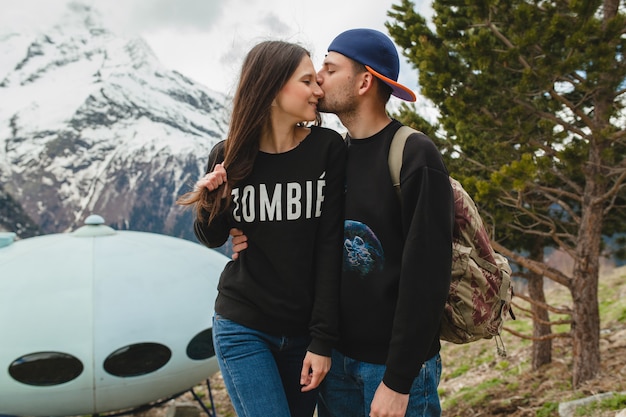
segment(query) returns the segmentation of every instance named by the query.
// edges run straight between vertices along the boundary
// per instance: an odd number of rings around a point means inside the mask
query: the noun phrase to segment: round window
[[[144,375],[156,371],[165,365],[171,357],[171,353],[170,349],[163,345],[155,343],[139,343],[120,348],[108,356],[104,363],[104,369],[110,374],[121,377],[128,377]]]
[[[37,386],[49,386],[58,385],[72,380],[78,377],[82,372],[84,368],[82,362],[74,356],[65,353],[57,352],[36,352],[21,357],[13,361],[9,367],[9,374],[16,380],[25,384]]]
[[[212,339],[212,328],[207,329],[202,331],[192,338],[187,347],[186,353],[189,358],[195,360],[201,360],[209,358],[215,355],[214,347]]]

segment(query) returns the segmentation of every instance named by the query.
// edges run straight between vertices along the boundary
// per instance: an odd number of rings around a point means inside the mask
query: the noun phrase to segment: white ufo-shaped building
[[[115,230],[105,225],[101,216],[90,216],[84,226],[71,233],[46,235],[12,242],[14,234],[2,234],[0,241],[0,415],[37,416],[62,416],[100,413],[127,409],[149,403],[188,390],[218,371],[211,336],[213,310],[219,276],[229,258],[196,243],[159,234]]]

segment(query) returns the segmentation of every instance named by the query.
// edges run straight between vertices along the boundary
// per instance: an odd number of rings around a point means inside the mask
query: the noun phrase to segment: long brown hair
[[[309,52],[299,45],[281,41],[265,41],[258,44],[251,49],[244,60],[238,85],[234,97],[229,129],[224,148],[224,166],[227,172],[227,183],[210,193],[206,187],[187,193],[178,199],[177,203],[183,205],[195,205],[196,217],[201,220],[210,222],[230,205],[230,191],[234,185],[250,174],[258,151],[261,135],[271,129],[271,106],[274,99],[299,66],[304,56],[310,56]],[[204,218],[204,213],[208,213],[208,219]],[[319,116],[315,123],[319,124]]]

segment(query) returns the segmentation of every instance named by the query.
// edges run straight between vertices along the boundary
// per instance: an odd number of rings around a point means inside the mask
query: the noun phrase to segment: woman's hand
[[[195,187],[196,190],[201,190],[202,188],[206,188],[210,191],[214,191],[221,185],[227,182],[227,176],[226,171],[222,164],[216,164],[212,172],[209,173],[196,182]]]
[[[330,369],[331,365],[331,358],[329,357],[318,355],[311,352],[307,351],[303,363],[301,374],[300,384],[302,385],[301,391],[303,392],[310,391],[318,387]]]

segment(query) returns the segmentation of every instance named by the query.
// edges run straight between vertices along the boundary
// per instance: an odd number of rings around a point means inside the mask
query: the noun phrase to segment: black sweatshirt
[[[340,302],[341,314],[339,350],[347,356],[361,361],[387,365],[383,382],[394,391],[408,393],[424,362],[433,357],[440,349],[439,326],[450,283],[452,236],[454,217],[453,196],[447,172],[440,154],[433,142],[423,134],[414,134],[409,137],[404,150],[401,174],[402,205],[391,183],[387,158],[392,137],[401,124],[394,120],[378,134],[366,139],[351,139],[348,154],[345,216],[344,259]]]
[[[215,311],[225,317],[245,326],[277,336],[293,336],[310,334],[312,340],[308,350],[328,357],[338,338],[338,305],[340,273],[346,148],[339,134],[329,129],[313,126],[309,135],[295,148],[287,152],[278,154],[258,153],[251,174],[232,189],[233,202],[228,210],[210,225],[196,219],[194,227],[197,238],[208,247],[221,246],[228,238],[230,227],[240,228],[248,238],[248,249],[240,253],[238,259],[227,264],[220,278]],[[210,153],[207,172],[212,171],[214,164],[223,161],[223,142],[219,142]]]

